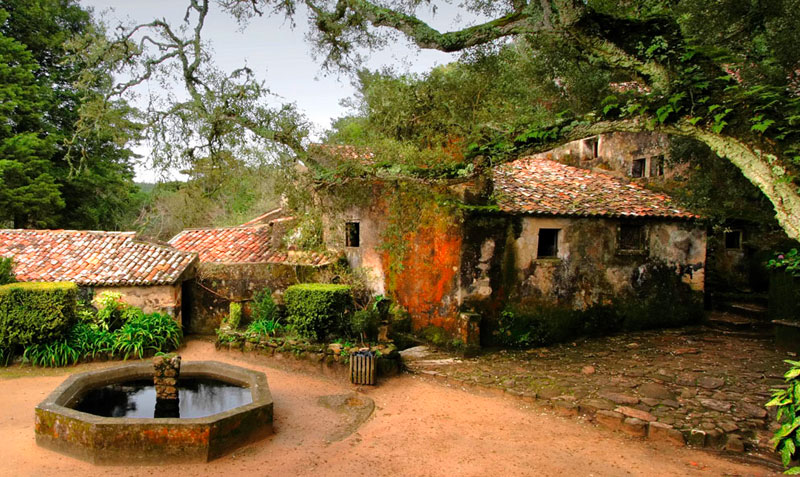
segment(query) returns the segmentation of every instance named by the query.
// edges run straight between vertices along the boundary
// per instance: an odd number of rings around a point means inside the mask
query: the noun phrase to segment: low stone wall
[[[296,371],[302,371],[322,374],[336,379],[349,381],[349,353],[359,350],[360,346],[345,350],[340,344],[313,344],[280,337],[265,338],[257,341],[240,332],[230,332],[222,339],[218,339],[215,343],[217,350],[242,352],[277,361],[289,368]],[[397,348],[392,344],[371,345],[370,350],[377,354],[377,374],[380,379],[398,374],[402,368],[402,363]]]
[[[262,263],[203,263],[198,268],[196,279],[188,288],[187,295],[190,305],[191,315],[186,324],[186,332],[197,334],[213,334],[224,318],[228,315],[230,302],[244,302],[243,313],[244,323],[249,322],[250,310],[248,303],[256,293],[268,287],[279,297],[288,286],[312,280],[319,269],[315,267]]]

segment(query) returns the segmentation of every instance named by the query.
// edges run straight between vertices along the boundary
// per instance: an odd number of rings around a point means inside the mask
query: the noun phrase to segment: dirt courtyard
[[[180,352],[184,360],[218,360],[266,372],[275,403],[275,435],[207,464],[151,467],[98,467],[40,448],[35,443],[33,428],[34,407],[70,373],[117,364],[97,363],[56,370],[36,371],[35,376],[16,366],[0,372],[0,476],[179,476],[183,475],[332,476],[372,475],[377,476],[604,476],[657,475],[748,476],[775,475],[775,469],[729,460],[715,454],[632,439],[580,421],[555,416],[540,407],[497,396],[481,396],[426,382],[406,375],[393,378],[363,392],[375,401],[374,414],[356,429],[351,417],[319,404],[320,397],[349,393],[355,389],[343,383],[268,367],[253,358],[216,352],[212,344],[192,339]]]

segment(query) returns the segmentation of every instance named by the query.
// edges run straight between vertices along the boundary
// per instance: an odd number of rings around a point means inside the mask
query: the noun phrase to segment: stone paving
[[[769,439],[774,429],[774,411],[767,412],[763,406],[768,401],[771,387],[783,385],[782,376],[787,366],[782,360],[792,358],[791,354],[776,350],[772,340],[728,334],[706,327],[691,327],[679,329],[642,332],[581,341],[532,350],[486,352],[475,358],[459,358],[442,351],[420,347],[400,352],[409,371],[467,388],[489,389],[530,401],[541,401],[562,415],[582,415],[598,424],[636,436],[696,447],[708,447],[738,452],[751,451],[770,454]]]

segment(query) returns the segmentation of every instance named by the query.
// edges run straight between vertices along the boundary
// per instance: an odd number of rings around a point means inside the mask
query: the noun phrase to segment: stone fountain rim
[[[39,404],[36,409],[53,412],[94,425],[138,425],[150,423],[160,423],[174,425],[211,425],[232,416],[267,405],[271,405],[273,401],[265,373],[216,361],[185,361],[181,363],[180,377],[210,377],[224,382],[249,388],[253,402],[205,417],[193,418],[149,418],[103,417],[79,411],[67,406],[74,405],[87,388],[101,385],[105,385],[137,378],[149,378],[153,376],[153,366],[151,362],[125,364],[97,370],[92,370],[71,375]]]

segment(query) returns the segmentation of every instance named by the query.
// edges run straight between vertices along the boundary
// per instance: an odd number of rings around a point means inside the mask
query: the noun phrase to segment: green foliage
[[[259,337],[266,337],[271,336],[280,331],[283,327],[277,319],[262,319],[251,322],[246,329],[247,334]]]
[[[130,305],[122,301],[122,297],[121,293],[108,291],[98,295],[97,302],[100,307],[96,315],[94,320],[91,320],[94,324],[103,329],[109,331],[113,331],[119,328],[125,323],[131,319],[139,317],[143,314],[142,310],[136,307]]]
[[[566,341],[580,336],[602,336],[621,331],[634,331],[654,328],[682,326],[700,322],[703,312],[701,297],[680,280],[669,266],[656,265],[649,268],[647,275],[638,280],[633,295],[623,299],[618,299],[608,305],[595,305],[583,310],[547,305],[528,305],[510,304],[501,313],[493,336],[497,343],[508,347],[524,347],[539,346]]]
[[[111,352],[113,341],[112,335],[108,332],[85,323],[80,322],[73,325],[66,336],[51,342],[34,344],[24,348],[23,359],[35,366],[50,367],[56,367],[72,365],[83,359],[94,358],[97,354]]]
[[[50,0],[5,0],[0,7],[0,64],[9,65],[0,72],[0,190],[0,222],[10,222],[16,227],[58,226],[66,228],[117,229],[131,223],[138,209],[136,190],[133,183],[133,154],[124,145],[138,134],[132,121],[133,111],[125,102],[106,102],[101,90],[110,81],[110,71],[87,64],[71,53],[73,42],[103,41],[103,32],[93,24],[89,13],[73,0],[58,2]],[[83,128],[78,119],[79,113],[97,108],[100,103],[109,111],[107,122],[96,128]],[[98,76],[82,88],[76,88],[76,79],[92,70]]]
[[[780,455],[784,467],[788,468],[792,461],[800,457],[800,431],[800,382],[800,362],[785,360],[791,367],[784,375],[787,384],[785,388],[772,390],[772,398],[765,406],[770,407],[777,407],[777,421],[781,425],[772,438],[773,447]],[[786,470],[786,474],[795,475],[800,474],[800,467],[796,466]]]
[[[184,171],[189,177],[187,181],[158,183],[147,193],[142,212],[137,224],[144,234],[167,240],[185,228],[234,226],[239,225],[280,205],[280,185],[291,181],[284,178],[286,170],[273,164],[248,164],[229,155],[222,155],[215,159],[196,159],[190,169]]]
[[[264,320],[269,321],[276,321],[278,317],[278,309],[272,297],[272,291],[268,288],[266,288],[255,294],[251,303],[252,317],[253,321],[260,321]]]
[[[337,262],[321,270],[316,274],[315,279],[322,283],[329,283],[349,286],[356,308],[363,308],[367,307],[372,299],[372,289],[370,286],[370,269],[361,267],[357,268],[351,268],[345,263]]]
[[[62,338],[76,318],[77,296],[78,288],[74,283],[58,282],[54,283],[16,283],[0,286],[0,347],[8,349],[39,343],[46,343]]]
[[[773,258],[767,262],[767,268],[771,270],[782,270],[793,276],[800,276],[800,253],[795,247],[784,253],[776,253]]]
[[[229,314],[226,320],[226,324],[228,325],[231,330],[237,330],[241,322],[242,316],[242,304],[239,302],[231,302],[229,306]]]
[[[353,313],[350,319],[350,330],[354,335],[362,338],[362,340],[369,341],[373,341],[377,338],[378,330],[381,321],[380,314],[376,308],[360,310]]]
[[[324,340],[329,336],[338,334],[345,330],[347,320],[353,309],[353,299],[350,286],[314,283],[289,286],[284,296],[287,306],[288,320],[293,329],[302,337],[319,341]]]
[[[113,332],[113,338],[112,353],[125,359],[131,356],[139,358],[143,358],[148,352],[166,352],[171,351],[179,347],[183,338],[183,333],[179,324],[168,315],[159,313],[152,313],[135,317],[124,323],[122,327]]]
[[[13,259],[9,257],[0,257],[0,285],[4,285],[16,282],[15,277],[13,271]]]

